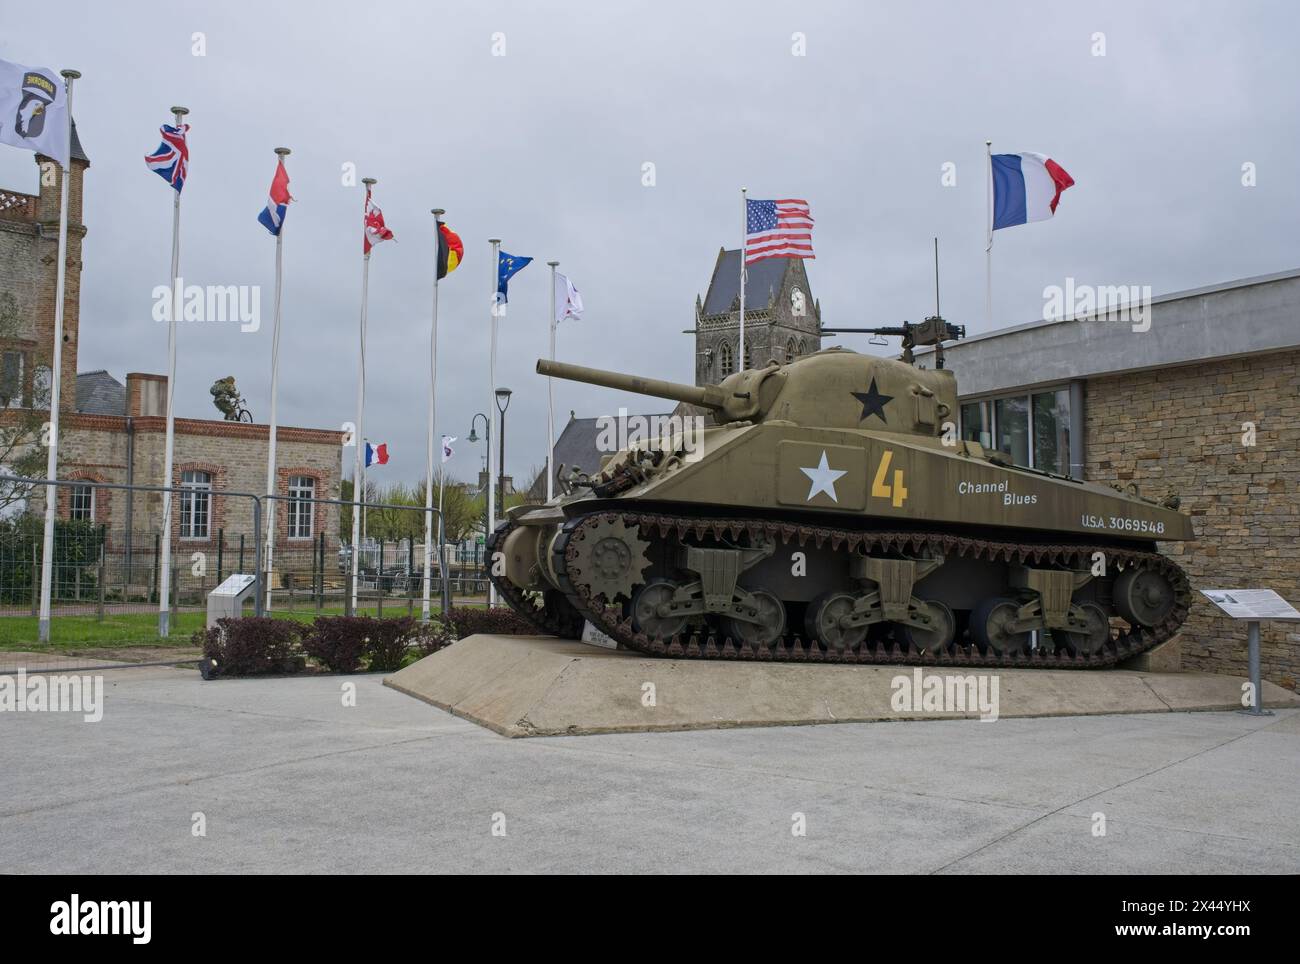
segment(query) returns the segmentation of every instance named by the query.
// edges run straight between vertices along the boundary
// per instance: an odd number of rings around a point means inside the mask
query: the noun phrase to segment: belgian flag
[[[458,266],[463,257],[463,243],[459,236],[448,228],[444,223],[438,220],[437,255],[437,279],[443,279]]]

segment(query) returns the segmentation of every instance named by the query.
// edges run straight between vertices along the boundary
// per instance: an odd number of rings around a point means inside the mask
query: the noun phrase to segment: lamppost
[[[498,481],[499,502],[502,519],[506,514],[506,493],[504,485],[505,478],[504,465],[505,414],[509,404],[512,392],[509,388],[498,387],[495,392],[496,403],[501,416],[499,436]]]
[[[489,416],[483,413],[476,413],[472,420],[470,433],[467,440],[470,444],[475,444],[480,440],[475,430],[479,418],[483,419],[485,426],[485,452],[490,452],[491,441],[490,434],[491,420]],[[487,490],[492,486],[492,479],[488,477],[484,489],[484,513],[483,517],[485,545],[489,535],[488,496]],[[489,583],[489,606],[492,602],[494,594],[493,589]]]

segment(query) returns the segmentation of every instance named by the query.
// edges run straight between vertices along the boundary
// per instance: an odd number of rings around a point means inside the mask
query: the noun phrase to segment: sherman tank
[[[957,378],[943,367],[942,344],[953,328],[935,317],[905,328],[903,361],[836,348],[732,374],[716,385],[685,385],[539,359],[538,373],[687,403],[658,432],[626,440],[591,476],[558,467],[560,494],[548,503],[515,506],[488,540],[489,576],[506,601],[544,632],[577,639],[588,624],[628,648],[654,655],[681,657],[1101,668],[1149,649],[1176,633],[1190,607],[1190,587],[1183,571],[1156,547],[1193,539],[1192,525],[1173,495],[1147,499],[1132,485],[1124,490],[1011,464],[1005,455],[957,435]],[[913,344],[936,345],[936,369],[913,365]]]

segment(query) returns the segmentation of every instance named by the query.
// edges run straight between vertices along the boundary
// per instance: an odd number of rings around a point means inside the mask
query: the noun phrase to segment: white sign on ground
[[[590,623],[590,621],[584,621],[584,626],[581,638],[584,642],[610,649],[617,649],[618,645],[616,641]]]
[[[1300,613],[1273,590],[1207,589],[1200,592],[1226,614],[1235,619],[1258,620],[1300,620]]]

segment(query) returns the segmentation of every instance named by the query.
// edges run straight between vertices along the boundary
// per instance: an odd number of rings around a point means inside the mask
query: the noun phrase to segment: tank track
[[[565,638],[577,638],[581,635],[584,617],[573,606],[566,595],[557,590],[550,590],[543,594],[542,605],[538,606],[535,598],[503,578],[494,577],[491,572],[491,560],[497,547],[518,524],[508,520],[499,525],[486,541],[485,562],[486,574],[514,611],[523,617],[544,635],[553,635]]]
[[[555,543],[552,560],[569,606],[568,619],[579,616],[627,648],[656,657],[1014,668],[1102,669],[1149,650],[1172,637],[1184,622],[1192,601],[1190,585],[1183,570],[1170,559],[1157,553],[1115,546],[1015,543],[925,532],[855,530],[754,519],[718,519],[616,510],[595,511],[568,519]],[[839,650],[793,633],[765,646],[737,645],[728,637],[720,639],[714,634],[651,638],[636,630],[620,605],[606,603],[568,580],[567,565],[577,557],[576,535],[600,518],[618,519],[666,539],[669,535],[737,539],[743,535],[773,537],[783,544],[822,546],[829,541],[832,550],[918,553],[927,549],[942,555],[1037,565],[1090,565],[1092,552],[1103,552],[1110,566],[1147,565],[1167,576],[1175,591],[1175,605],[1161,625],[1120,630],[1099,654],[1082,655],[1061,648],[1050,654],[1044,647],[1014,656],[983,652],[960,641],[943,653],[919,652],[900,640],[867,640],[855,648]],[[503,577],[490,577],[506,600],[541,628],[546,627],[527,610],[537,611],[523,591]],[[489,550],[502,542],[518,524],[508,520],[497,529],[489,543]],[[555,615],[544,619],[552,625],[560,621]]]

